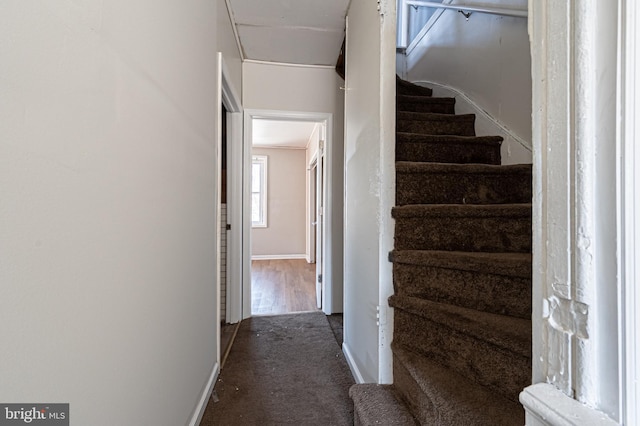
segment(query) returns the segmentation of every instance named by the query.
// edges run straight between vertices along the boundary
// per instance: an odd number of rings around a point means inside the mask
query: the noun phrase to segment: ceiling
[[[344,37],[346,11],[350,0],[228,0],[243,54],[244,59],[295,64],[318,65],[335,65],[337,60]]]
[[[305,149],[317,123],[313,122],[299,121],[291,121],[267,119],[253,119],[252,128],[252,141],[254,147],[271,148],[288,148]]]

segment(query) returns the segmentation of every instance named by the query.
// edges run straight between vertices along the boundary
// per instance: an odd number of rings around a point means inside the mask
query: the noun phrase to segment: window
[[[252,158],[251,181],[251,201],[252,227],[267,227],[267,156],[255,155]]]

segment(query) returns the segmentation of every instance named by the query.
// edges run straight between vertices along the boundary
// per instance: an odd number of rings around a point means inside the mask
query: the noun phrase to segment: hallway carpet
[[[320,312],[274,316],[254,317],[242,322],[229,356],[216,384],[200,426],[223,425],[353,425],[353,405],[348,393],[349,388],[354,382],[348,366],[324,314]]]

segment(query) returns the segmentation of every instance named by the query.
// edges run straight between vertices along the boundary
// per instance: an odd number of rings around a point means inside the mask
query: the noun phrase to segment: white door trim
[[[315,203],[315,218],[316,224],[315,228],[316,236],[315,234],[316,272],[315,276],[316,280],[316,300],[317,306],[320,310],[324,305],[322,298],[324,293],[324,268],[325,260],[323,256],[324,236],[324,194],[325,190],[324,185],[324,169],[325,165],[324,146],[324,138],[320,138],[318,145],[317,158],[315,165],[315,175],[314,180],[315,184],[314,194],[316,198]]]
[[[640,252],[638,248],[640,243],[640,197],[636,196],[640,188],[640,174],[637,170],[640,165],[640,150],[637,146],[637,140],[640,136],[640,129],[638,125],[640,118],[640,84],[636,77],[640,71],[640,31],[636,28],[640,18],[640,9],[635,0],[620,0],[620,38],[621,42],[619,59],[620,81],[618,92],[618,114],[621,118],[618,131],[621,145],[620,184],[619,188],[621,203],[618,209],[621,213],[618,230],[619,242],[621,280],[620,305],[620,356],[621,409],[624,424],[631,425],[640,423],[640,409],[638,402],[640,395],[640,316],[640,291],[636,287],[640,280],[640,270],[636,265]]]
[[[329,113],[250,109],[244,109],[244,149],[243,158],[245,182],[243,186],[243,195],[245,208],[243,220],[243,267],[244,271],[243,278],[243,318],[251,317],[251,279],[250,262],[251,232],[249,189],[249,176],[251,155],[252,133],[253,119],[261,119],[316,122],[324,124],[326,129],[325,136],[325,168],[323,185],[325,189],[323,196],[324,200],[324,211],[323,220],[324,238],[322,258],[326,260],[323,264],[323,312],[330,315],[333,311],[332,300],[332,261],[331,219],[333,216],[332,189],[332,165],[330,159],[332,158],[333,114]]]
[[[307,259],[308,263],[316,263],[316,210],[317,212],[316,203],[316,185],[314,179],[316,173],[317,161],[317,153],[315,153],[310,160],[308,164],[307,185],[307,219],[309,226],[308,225],[307,246]]]
[[[242,288],[241,284],[243,275],[242,236],[242,177],[242,124],[243,114],[241,100],[235,87],[230,79],[230,74],[225,63],[223,55],[219,51],[218,55],[219,67],[219,77],[220,97],[218,105],[223,104],[227,110],[227,162],[229,170],[227,177],[227,194],[228,200],[227,223],[231,224],[231,228],[228,232],[227,251],[228,255],[227,274],[227,288],[226,321],[230,323],[238,323],[242,318]],[[217,146],[221,146],[220,133],[218,133],[219,142]],[[218,234],[218,248],[220,236]]]

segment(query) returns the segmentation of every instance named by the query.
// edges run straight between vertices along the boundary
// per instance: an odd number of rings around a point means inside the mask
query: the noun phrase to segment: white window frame
[[[262,168],[261,171],[260,186],[260,192],[259,190],[261,209],[260,214],[261,220],[257,222],[251,221],[252,228],[265,228],[268,226],[267,217],[267,199],[268,201],[267,193],[268,183],[267,185],[268,173],[268,156],[264,155],[252,155],[252,165],[251,170],[253,173],[253,164],[261,164]],[[254,193],[251,187],[251,191],[252,199]],[[253,205],[252,203],[251,211],[253,217]],[[250,177],[253,181],[253,176]]]

